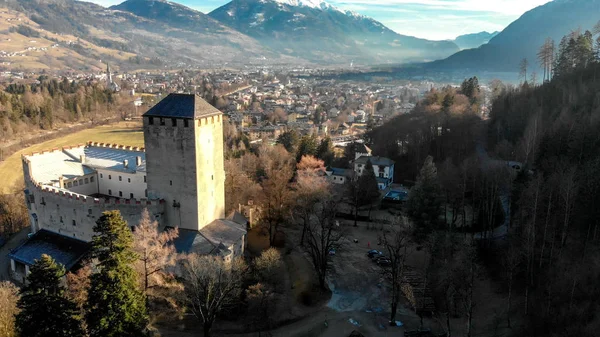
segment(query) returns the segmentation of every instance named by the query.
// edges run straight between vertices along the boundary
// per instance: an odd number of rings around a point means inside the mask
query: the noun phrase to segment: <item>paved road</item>
[[[27,239],[27,235],[30,233],[30,229],[31,228],[27,227],[9,239],[7,243],[4,246],[0,247],[0,281],[5,281],[9,280],[9,275],[10,261],[8,255],[12,249],[15,249]]]

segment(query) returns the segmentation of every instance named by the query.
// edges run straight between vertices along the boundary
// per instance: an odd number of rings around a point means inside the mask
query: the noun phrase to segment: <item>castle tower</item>
[[[223,144],[222,113],[197,95],[179,94],[170,94],[143,115],[143,122],[146,157],[148,198],[160,198],[166,201],[165,214],[163,218],[166,225],[191,230],[198,230],[215,220],[224,218],[224,183],[225,177],[223,157]]]

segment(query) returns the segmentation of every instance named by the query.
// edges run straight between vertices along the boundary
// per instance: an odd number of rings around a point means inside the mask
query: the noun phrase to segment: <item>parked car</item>
[[[390,259],[386,258],[380,258],[382,259],[378,259],[377,262],[378,265],[383,267],[387,267],[391,266],[392,263]]]
[[[389,258],[383,255],[376,257],[371,260],[376,263],[380,260],[384,260],[388,259],[389,261]]]
[[[367,254],[368,257],[372,259],[376,257],[384,255],[383,254],[383,253],[377,250],[370,250]]]

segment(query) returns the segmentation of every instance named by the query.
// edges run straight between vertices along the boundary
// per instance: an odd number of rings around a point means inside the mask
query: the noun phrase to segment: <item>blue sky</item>
[[[345,10],[351,10],[372,17],[398,33],[435,40],[452,39],[459,35],[476,32],[501,30],[525,12],[533,8],[548,2],[550,0],[327,0],[333,5]],[[206,13],[226,3],[230,0],[175,0],[175,1]],[[87,0],[106,6],[120,3],[125,0]]]

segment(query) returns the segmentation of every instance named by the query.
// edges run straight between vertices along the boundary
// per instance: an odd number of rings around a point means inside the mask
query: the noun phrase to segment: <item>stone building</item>
[[[25,184],[25,198],[30,217],[32,235],[29,240],[9,254],[14,278],[22,281],[27,274],[30,265],[43,254],[48,254],[69,268],[73,268],[88,250],[96,220],[107,210],[119,210],[132,229],[138,224],[142,212],[145,207],[162,227],[179,227],[180,236],[175,244],[178,251],[220,255],[227,259],[244,253],[247,221],[242,221],[239,217],[225,219],[224,208],[223,115],[197,95],[171,94],[157,104],[143,116],[145,149],[106,143],[90,142],[86,144],[22,156]]]

